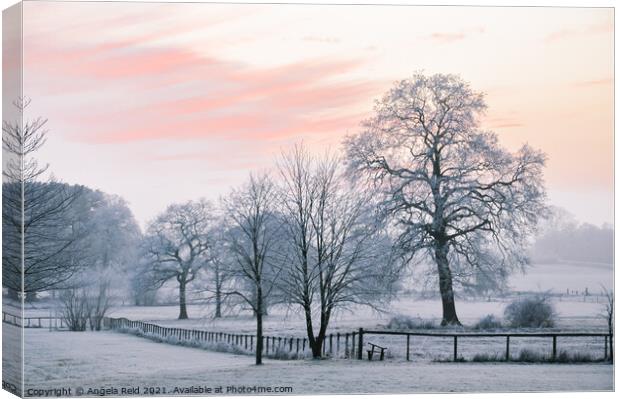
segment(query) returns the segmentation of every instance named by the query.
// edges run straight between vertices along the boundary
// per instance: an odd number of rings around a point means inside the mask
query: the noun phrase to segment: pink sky
[[[66,181],[85,184],[125,197],[142,224],[170,203],[203,196],[214,199],[242,181],[250,170],[269,168],[282,148],[302,139],[314,148],[337,148],[345,134],[357,131],[360,121],[372,111],[373,100],[389,89],[393,81],[410,76],[415,71],[456,73],[487,94],[489,109],[483,127],[497,131],[503,144],[513,149],[526,141],[548,153],[549,159],[546,175],[551,203],[565,207],[582,220],[598,223],[613,221],[613,10],[607,9],[260,5],[26,2],[24,6],[24,93],[34,99],[29,114],[49,117],[49,140],[41,154],[56,176]]]

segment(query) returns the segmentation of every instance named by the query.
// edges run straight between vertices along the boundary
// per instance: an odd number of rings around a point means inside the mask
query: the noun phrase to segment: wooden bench
[[[368,344],[370,345],[371,349],[367,350],[368,356],[368,360],[372,362],[373,354],[376,353],[380,354],[379,360],[382,361],[384,360],[385,350],[386,352],[387,348],[369,342]]]

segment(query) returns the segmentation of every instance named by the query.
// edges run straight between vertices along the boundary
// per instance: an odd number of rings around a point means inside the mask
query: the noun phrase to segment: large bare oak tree
[[[364,122],[361,132],[348,137],[345,142],[350,170],[359,176],[364,176],[383,193],[382,208],[398,230],[400,247],[412,255],[425,254],[435,263],[443,309],[442,325],[459,324],[454,299],[454,278],[465,279],[482,272],[489,276],[500,275],[510,269],[527,263],[524,248],[544,208],[545,192],[543,180],[544,154],[526,145],[511,153],[499,145],[497,134],[480,129],[480,118],[486,108],[483,94],[474,90],[458,76],[437,74],[432,76],[416,74],[412,78],[398,82],[376,103],[373,116]]]

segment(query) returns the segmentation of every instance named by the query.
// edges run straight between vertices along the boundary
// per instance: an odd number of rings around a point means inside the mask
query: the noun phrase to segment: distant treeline
[[[587,262],[613,264],[613,241],[614,231],[613,226],[606,224],[598,226],[587,223],[577,223],[572,216],[565,211],[556,208],[552,213],[547,225],[543,227],[543,231],[534,244],[532,252],[532,260],[536,263],[563,262]]]

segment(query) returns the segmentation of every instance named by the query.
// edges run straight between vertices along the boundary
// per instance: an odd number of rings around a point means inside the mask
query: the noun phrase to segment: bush
[[[564,350],[560,351],[554,360],[549,354],[545,354],[526,349],[523,349],[515,360],[520,362],[533,363],[541,363],[545,362],[554,363],[589,363],[599,361],[590,354],[581,352],[571,353]]]
[[[473,327],[476,330],[491,330],[498,329],[502,328],[502,324],[499,318],[498,319],[495,315],[489,314],[480,319]]]
[[[473,356],[472,361],[473,362],[502,362],[506,361],[505,356],[498,354],[500,353],[487,354],[483,353],[481,354],[477,354]]]
[[[512,327],[521,327],[548,328],[554,326],[555,312],[547,297],[543,296],[538,296],[529,298],[516,300],[508,305],[504,312],[504,317]]]
[[[532,363],[536,363],[545,362],[549,360],[547,356],[539,352],[528,349],[522,349],[519,354],[514,360],[519,362]]]
[[[290,360],[303,359],[307,357],[306,353],[302,352],[298,354],[296,352],[287,350],[283,347],[278,347],[274,353],[270,353],[265,356],[272,359],[283,360]]]
[[[402,315],[398,315],[391,318],[387,325],[387,329],[399,330],[422,329],[433,329],[437,326],[430,320],[425,320],[419,317],[413,317]]]
[[[559,352],[556,358],[556,362],[561,363],[589,363],[599,361],[590,354],[581,352],[570,353],[563,350]]]

